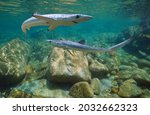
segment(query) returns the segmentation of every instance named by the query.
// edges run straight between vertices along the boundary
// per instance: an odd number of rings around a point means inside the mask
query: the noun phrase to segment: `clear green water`
[[[69,27],[60,27],[55,30],[51,32],[47,32],[47,29],[39,27],[32,28],[28,35],[30,36],[34,35],[33,37],[37,36],[39,31],[44,31],[47,35],[47,37],[52,37],[59,38],[60,34],[63,37],[68,37],[77,36],[86,39],[88,39],[84,36],[92,36],[87,38],[92,39],[96,37],[97,37],[97,33],[110,32],[120,32],[125,29],[132,25],[136,25],[140,22],[143,9],[143,5],[145,0],[91,0],[0,0],[0,39],[1,41],[5,41],[4,39],[12,39],[16,37],[19,37],[24,38],[23,34],[21,30],[21,25],[23,21],[32,16],[32,14],[36,12],[41,14],[62,13],[77,13],[86,14],[90,15],[94,17],[93,20],[91,20],[87,22],[81,23],[75,26]]]
[[[101,89],[108,89],[110,95],[112,93],[111,89],[113,85],[117,84],[119,88],[124,82],[130,78],[134,79],[138,83],[134,83],[132,80],[126,81],[130,83],[131,87],[125,87],[123,93],[128,91],[131,95],[130,97],[150,97],[150,44],[150,0],[0,0],[0,49],[3,44],[8,43],[12,40],[18,38],[28,43],[28,45],[32,46],[25,66],[22,70],[26,72],[24,79],[24,81],[34,81],[28,84],[20,83],[21,87],[17,89],[22,89],[26,93],[33,93],[35,89],[43,91],[45,87],[44,94],[52,94],[51,92],[47,93],[47,91],[52,91],[47,88],[47,80],[45,78],[49,62],[48,61],[49,58],[51,45],[45,40],[50,39],[65,39],[77,41],[82,39],[86,40],[86,44],[93,46],[102,47],[106,47],[111,46],[129,38],[131,36],[136,39],[132,42],[123,49],[117,50],[116,55],[98,54],[93,53],[88,61],[90,65],[90,63],[96,61],[101,63],[108,67],[107,76],[101,76],[105,79],[98,78],[102,84]],[[59,27],[52,31],[47,31],[47,27],[34,27],[30,29],[27,33],[26,39],[21,29],[21,26],[24,21],[25,20],[31,17],[33,13],[46,14],[59,14],[63,13],[80,14],[85,14],[93,16],[93,19],[76,25],[72,26]],[[21,61],[28,53],[24,54],[24,57],[18,58],[17,56],[22,50],[18,53],[11,52],[11,48],[8,44],[5,49],[0,50],[0,58],[3,57],[0,61],[0,75],[6,71],[7,71],[7,67],[3,65],[8,64],[7,59],[5,62],[5,53],[9,60],[13,62],[16,58]],[[134,90],[138,89],[135,84],[140,87],[140,96],[137,94],[134,95]],[[0,77],[0,83],[3,83],[3,78],[6,77],[7,84],[10,84],[9,79],[7,83],[7,77],[10,78],[6,75]],[[6,94],[1,94],[1,86],[0,89],[0,97],[9,97],[7,95],[7,91],[4,91]],[[109,95],[105,96],[106,93],[101,92],[105,95],[101,97],[109,97]],[[44,82],[41,82],[41,78],[44,78]],[[129,97],[128,96],[122,96],[122,93],[120,97]],[[13,88],[8,90],[13,92]],[[42,93],[36,96],[38,97],[44,93]],[[16,73],[17,69],[13,68]],[[114,92],[119,89],[115,89],[114,88]],[[14,50],[16,48],[13,44]],[[92,73],[93,79],[95,77]],[[54,87],[54,89],[60,89],[58,88]],[[35,81],[38,79],[40,81]],[[111,95],[110,97],[115,97]],[[17,49],[21,49],[20,47]],[[15,68],[15,64],[13,63]]]

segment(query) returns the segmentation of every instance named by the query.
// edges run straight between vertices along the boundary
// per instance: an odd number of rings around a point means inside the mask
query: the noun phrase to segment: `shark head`
[[[50,42],[53,46],[63,48],[65,49],[70,48],[68,49],[73,49],[73,46],[78,44],[78,43],[66,40],[48,40],[46,41]]]
[[[63,47],[64,46],[61,42],[61,40],[46,40],[55,46],[58,46]]]
[[[70,17],[72,21],[72,22],[77,23],[86,21],[92,19],[92,16],[88,15],[80,14],[74,14]]]

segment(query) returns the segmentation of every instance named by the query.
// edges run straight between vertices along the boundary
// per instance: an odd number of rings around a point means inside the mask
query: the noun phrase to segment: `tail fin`
[[[108,49],[109,52],[113,52],[119,48],[121,48],[130,43],[133,39],[134,38],[130,38],[120,43],[113,46],[109,48]]]

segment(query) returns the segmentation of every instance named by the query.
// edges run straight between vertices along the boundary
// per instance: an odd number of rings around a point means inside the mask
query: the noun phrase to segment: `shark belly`
[[[59,22],[58,20],[58,25],[65,26],[71,26],[75,25],[75,23],[71,21],[66,21],[60,20]]]

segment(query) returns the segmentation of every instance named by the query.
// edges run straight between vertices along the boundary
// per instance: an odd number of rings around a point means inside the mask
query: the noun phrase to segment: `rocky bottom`
[[[118,98],[122,97],[129,98],[139,97],[143,98],[150,97],[150,59],[148,55],[147,58],[137,58],[137,57],[127,53],[123,50],[116,51],[113,55],[105,54],[98,54],[86,53],[78,51],[68,50],[60,49],[62,48],[53,47],[49,44],[42,43],[37,45],[37,49],[32,47],[28,44],[23,41],[19,39],[14,39],[0,48],[0,97],[3,98],[52,98],[68,98],[72,97],[79,98]]]

